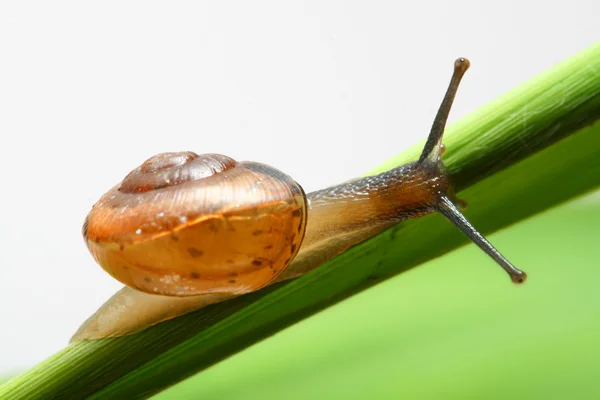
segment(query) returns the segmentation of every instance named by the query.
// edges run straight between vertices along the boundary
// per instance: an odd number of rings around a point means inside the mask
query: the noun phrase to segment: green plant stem
[[[126,337],[74,343],[35,367],[0,387],[0,398],[22,399],[79,398],[142,398],[157,392],[314,313],[374,284],[467,243],[465,238],[438,214],[400,224],[350,250],[303,277],[219,304],[214,305]],[[471,201],[467,216],[483,233],[490,233],[600,186],[600,73],[600,43],[572,57],[478,110],[448,128],[445,144],[449,148],[444,160],[462,197]],[[375,172],[385,170],[417,157],[419,145],[380,166]],[[507,278],[498,269],[498,280]]]

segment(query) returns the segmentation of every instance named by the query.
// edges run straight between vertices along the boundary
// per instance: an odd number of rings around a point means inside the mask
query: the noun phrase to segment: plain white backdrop
[[[94,263],[81,238],[81,225],[93,202],[153,153],[168,151],[220,152],[241,160],[262,161],[290,174],[309,191],[358,176],[426,136],[452,71],[453,59],[463,55],[473,62],[456,99],[450,122],[600,39],[600,2],[588,1],[416,2],[383,1],[159,2],[149,1],[55,2],[4,1],[0,3],[0,213],[0,373],[33,365],[65,346],[72,332],[121,286]]]

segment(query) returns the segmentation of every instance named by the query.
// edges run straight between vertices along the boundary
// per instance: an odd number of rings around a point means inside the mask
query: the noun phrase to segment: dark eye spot
[[[296,244],[292,244],[291,247],[291,254],[294,254],[297,247],[297,245]]]
[[[230,279],[228,282],[231,284],[236,283],[236,280],[234,279]]]
[[[192,248],[188,248],[187,250],[191,257],[195,258],[203,256],[204,252],[201,250],[196,248],[190,247]]]
[[[253,236],[258,236],[263,234],[263,231],[261,230],[256,230],[253,232],[252,233]]]
[[[147,283],[151,283],[152,281],[153,280],[149,277],[144,277],[144,281]]]
[[[124,245],[122,244],[119,245],[119,250],[122,251],[124,250]]]
[[[268,245],[264,247],[265,250],[269,250],[273,248],[273,245]]]
[[[293,211],[292,214],[293,217],[298,217],[302,215],[302,211],[301,209],[297,209]]]
[[[226,263],[231,264],[235,263],[234,262],[233,260],[229,259],[228,260],[227,258]]]
[[[262,265],[262,261],[258,259],[256,259],[252,261],[252,264],[256,266],[260,266]]]
[[[200,274],[196,272],[191,272],[190,275],[190,277],[194,279],[198,279],[200,278]]]

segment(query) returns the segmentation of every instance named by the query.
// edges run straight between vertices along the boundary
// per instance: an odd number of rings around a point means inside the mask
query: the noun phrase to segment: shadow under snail
[[[107,193],[93,207],[83,225],[83,236],[93,257],[112,276],[127,286],[118,292],[81,326],[71,341],[131,334],[160,322],[221,301],[260,289],[270,284],[305,274],[353,246],[401,221],[438,211],[457,227],[503,268],[515,283],[525,282],[526,274],[513,266],[472,226],[456,207],[451,187],[440,158],[443,150],[442,137],[448,115],[460,81],[470,64],[464,57],[455,61],[454,72],[419,160],[376,175],[359,179],[307,194],[292,178],[269,166],[253,162],[238,162],[224,155],[187,152],[159,154],[147,160]]]

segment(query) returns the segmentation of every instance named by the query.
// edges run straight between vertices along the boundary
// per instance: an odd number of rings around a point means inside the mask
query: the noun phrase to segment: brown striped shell
[[[210,293],[241,294],[254,291],[273,281],[287,266],[297,253],[305,233],[307,216],[306,197],[301,187],[288,176],[269,166],[252,162],[237,162],[229,157],[217,154],[198,155],[191,152],[158,154],[146,161],[100,199],[93,207],[84,223],[83,234],[90,251],[98,263],[112,276],[126,285],[143,292],[173,296],[186,296]]]

